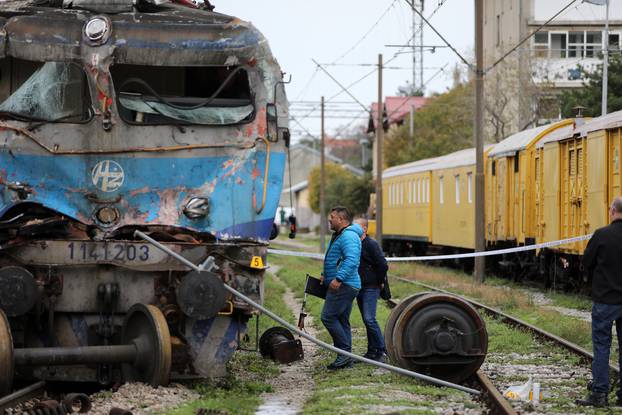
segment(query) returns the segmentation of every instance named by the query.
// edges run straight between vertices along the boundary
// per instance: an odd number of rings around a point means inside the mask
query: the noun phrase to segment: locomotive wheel
[[[272,358],[272,342],[274,337],[280,336],[288,341],[292,341],[295,339],[293,335],[290,331],[283,327],[276,326],[270,328],[264,332],[260,338],[259,343],[259,347],[260,353],[263,358]]]
[[[419,297],[423,295],[428,294],[424,292],[411,295],[400,302],[397,306],[392,309],[390,314],[385,325],[384,337],[386,350],[389,357],[392,362],[397,362],[396,357],[394,353],[393,334],[394,327],[396,322],[398,318],[406,307],[413,301]]]
[[[123,376],[126,381],[140,381],[155,386],[165,385],[169,382],[172,360],[172,349],[169,329],[166,321],[161,311],[153,305],[135,304],[130,309],[126,315],[123,327],[121,340],[122,344],[134,344],[137,349],[137,357],[134,364],[123,364]]]
[[[392,340],[396,362],[399,366],[422,372],[438,378],[457,383],[462,382],[476,372],[484,361],[487,352],[488,338],[484,321],[474,308],[469,304],[457,297],[444,294],[426,294],[417,298],[405,307],[395,323],[392,335]]]
[[[4,396],[10,393],[12,389],[12,383],[14,375],[13,343],[10,327],[6,316],[2,309],[0,309],[0,397]]]

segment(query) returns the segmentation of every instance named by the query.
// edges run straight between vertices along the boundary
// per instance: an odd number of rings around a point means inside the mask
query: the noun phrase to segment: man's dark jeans
[[[349,319],[352,308],[353,301],[357,294],[358,290],[342,283],[338,290],[334,291],[329,288],[321,314],[321,320],[331,336],[335,347],[350,352],[352,351],[352,344],[351,329]]]
[[[618,339],[618,343],[621,348],[620,339],[622,335],[622,305],[614,305],[598,303],[594,303],[592,309],[592,335],[594,359],[592,365],[592,374],[593,378],[592,393],[605,395],[609,393],[609,360],[612,337],[612,328],[613,322],[615,322]],[[618,358],[620,367],[622,367],[622,352]],[[622,391],[618,390],[618,398],[622,398]]]
[[[380,288],[362,288],[357,295],[357,303],[364,323],[366,328],[368,342],[367,353],[368,356],[377,357],[382,356],[385,351],[384,339],[380,328],[376,318],[377,303],[380,293]]]

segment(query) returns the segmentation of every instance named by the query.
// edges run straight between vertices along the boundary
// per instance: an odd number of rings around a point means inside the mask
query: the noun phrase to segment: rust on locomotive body
[[[45,1],[7,1],[0,4],[0,268],[0,310],[7,315],[15,356],[14,376],[26,378],[109,382],[139,377],[124,361],[97,361],[95,349],[79,363],[58,365],[41,360],[38,366],[18,366],[33,349],[122,345],[131,335],[149,336],[137,327],[138,320],[170,335],[155,338],[170,345],[159,348],[164,363],[149,372],[154,384],[169,377],[221,376],[253,311],[250,306],[228,295],[218,284],[228,284],[258,302],[263,301],[263,281],[268,241],[282,187],[286,147],[289,143],[288,112],[282,73],[264,37],[249,23],[213,11],[209,3],[192,9],[187,2],[136,1],[53,0]],[[195,263],[209,263],[209,277],[191,277],[190,269],[133,235],[138,229]],[[10,370],[0,364],[0,376]]]

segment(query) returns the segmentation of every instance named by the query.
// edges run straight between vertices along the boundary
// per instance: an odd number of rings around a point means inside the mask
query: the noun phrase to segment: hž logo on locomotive
[[[123,185],[124,179],[124,172],[121,166],[117,162],[110,160],[104,160],[96,164],[92,170],[91,176],[93,184],[99,189],[104,192],[113,192],[119,189]]]

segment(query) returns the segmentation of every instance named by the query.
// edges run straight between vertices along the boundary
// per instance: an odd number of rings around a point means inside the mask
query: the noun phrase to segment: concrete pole
[[[475,96],[476,102],[475,111],[474,137],[476,152],[475,199],[475,252],[481,252],[485,250],[485,199],[484,188],[485,184],[484,175],[483,144],[483,86],[483,79],[484,75],[483,68],[483,0],[475,0],[475,39],[476,61]],[[484,280],[485,262],[484,257],[475,257],[474,281],[481,284]]]
[[[608,65],[609,43],[609,0],[606,0],[606,16],[605,25],[604,44],[605,46],[603,52],[603,69],[602,88],[602,92],[601,115],[607,115],[607,105],[608,83]]]
[[[378,54],[378,88],[377,113],[376,136],[376,152],[377,156],[375,193],[376,191],[376,240],[381,248],[382,250],[382,234],[383,224],[382,215],[383,209],[382,205],[383,201],[382,194],[382,181],[383,159],[383,107],[384,109],[383,100],[382,84],[383,82],[382,76],[383,64],[383,54]]]
[[[327,223],[327,219],[325,201],[325,182],[326,178],[325,173],[325,107],[324,95],[321,98],[321,129],[320,152],[320,163],[321,167],[320,174],[320,250],[323,254],[325,251],[325,244]]]

